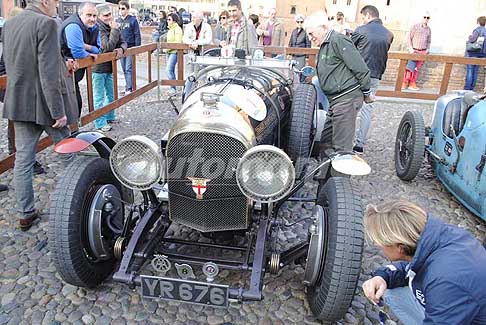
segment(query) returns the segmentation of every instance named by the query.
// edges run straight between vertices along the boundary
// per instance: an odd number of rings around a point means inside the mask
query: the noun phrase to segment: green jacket
[[[327,35],[319,50],[317,61],[317,73],[321,88],[328,98],[331,104],[339,98],[348,97],[353,97],[361,95],[368,95],[370,92],[370,72],[365,62],[349,37],[332,30]]]

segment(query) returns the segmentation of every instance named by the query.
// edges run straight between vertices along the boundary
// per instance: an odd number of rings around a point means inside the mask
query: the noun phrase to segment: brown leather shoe
[[[40,212],[37,210],[35,210],[31,217],[24,219],[19,219],[19,224],[20,230],[25,231],[29,230],[32,226],[35,220],[39,219],[40,217]]]

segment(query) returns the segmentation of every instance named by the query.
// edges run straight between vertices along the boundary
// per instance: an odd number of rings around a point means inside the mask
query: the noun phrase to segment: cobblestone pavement
[[[125,285],[109,281],[95,289],[79,288],[64,284],[60,279],[52,263],[48,247],[43,245],[47,231],[47,217],[27,232],[23,233],[16,229],[17,220],[15,214],[12,172],[10,171],[0,176],[0,183],[8,183],[12,189],[0,195],[0,324],[58,324],[62,323],[87,324],[130,324],[141,323],[200,324],[246,324],[319,324],[312,315],[305,298],[302,267],[292,267],[282,270],[279,276],[267,276],[265,280],[264,301],[232,305],[226,310],[175,303],[142,300],[137,289],[131,289]],[[409,183],[402,182],[395,175],[393,157],[393,146],[397,127],[403,113],[408,110],[423,111],[426,121],[430,121],[433,106],[429,104],[392,103],[378,102],[375,107],[371,137],[365,156],[373,170],[370,175],[353,179],[362,190],[364,204],[391,198],[405,198],[416,202],[428,208],[430,212],[449,222],[468,229],[478,237],[485,237],[486,224],[474,216],[458,203],[434,177],[429,167],[425,163],[417,178]],[[155,92],[150,92],[136,101],[128,104],[117,111],[117,117],[122,121],[108,134],[117,139],[133,134],[145,134],[155,140],[159,139],[169,127],[176,116],[167,104],[156,104],[147,102],[155,99]],[[36,205],[44,213],[48,211],[50,198],[62,168],[51,148],[37,155],[39,160],[46,168],[46,174],[35,177]],[[340,324],[378,324],[378,310],[372,306],[359,290],[347,314]],[[373,269],[386,261],[377,248],[365,247],[360,284],[369,277]],[[283,212],[287,217],[292,213],[298,216],[309,212],[311,205],[293,204]],[[303,228],[299,226],[293,230],[283,233],[279,238],[292,241],[303,235]],[[223,275],[228,282],[239,282],[240,275],[224,271]],[[6,143],[1,135],[1,150],[5,151]],[[5,130],[6,123],[3,119],[0,123],[1,130]],[[306,189],[309,193],[315,191],[315,185]],[[390,319],[386,324],[396,324]]]

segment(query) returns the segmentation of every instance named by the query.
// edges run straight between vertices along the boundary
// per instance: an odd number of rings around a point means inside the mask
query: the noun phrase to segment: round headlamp
[[[237,182],[242,192],[249,198],[255,201],[264,203],[278,201],[290,192],[294,184],[295,178],[295,171],[291,160],[285,152],[278,148],[270,145],[261,145],[252,148],[246,152],[239,162],[237,169]]]
[[[146,190],[159,181],[163,175],[163,167],[161,155],[159,148],[155,142],[143,136],[130,136],[115,145],[110,155],[110,163],[111,169],[116,178],[124,185],[129,188],[136,190]]]

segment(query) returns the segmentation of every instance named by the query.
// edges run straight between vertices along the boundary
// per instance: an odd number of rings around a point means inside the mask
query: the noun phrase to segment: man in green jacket
[[[365,62],[352,42],[350,38],[331,29],[326,13],[318,12],[307,18],[305,26],[310,40],[320,47],[317,59],[317,72],[320,85],[323,91],[329,100],[330,106],[321,138],[321,145],[320,150],[321,158],[325,157],[336,151],[352,151],[357,113],[364,102],[371,103],[374,99],[370,92],[370,72]]]

